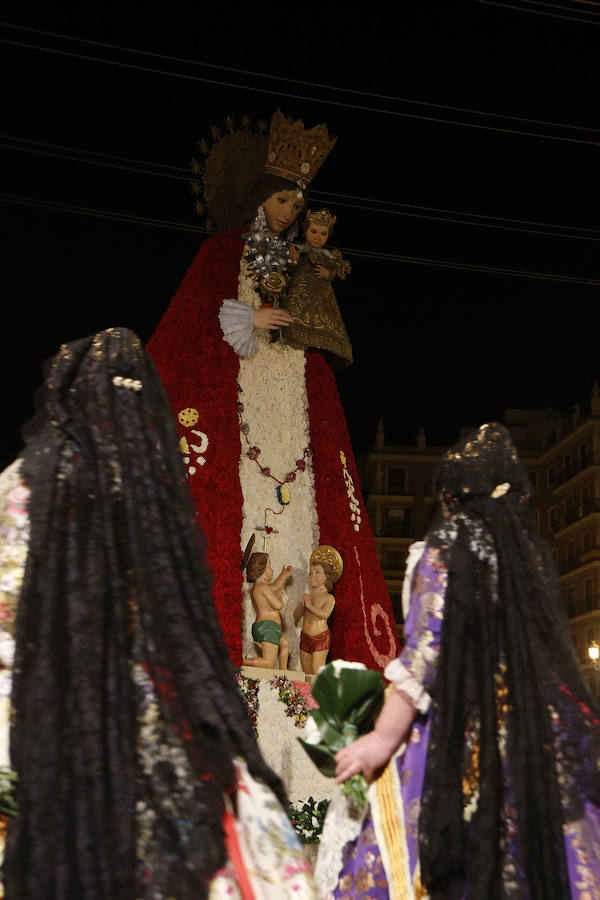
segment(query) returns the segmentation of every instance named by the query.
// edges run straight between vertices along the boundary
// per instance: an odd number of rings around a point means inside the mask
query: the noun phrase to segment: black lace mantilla
[[[36,417],[26,431],[23,472],[30,489],[31,542],[17,616],[11,759],[19,775],[18,796],[20,815],[10,823],[4,869],[5,896],[21,900],[188,900],[206,897],[208,880],[225,858],[221,818],[224,792],[235,782],[234,757],[244,757],[252,774],[272,786],[283,800],[282,784],[262,762],[234,678],[209,594],[209,578],[201,559],[203,542],[188,491],[171,410],[160,381],[137,336],[118,327],[64,346],[49,366]],[[142,382],[140,390],[125,387],[115,376]]]
[[[437,481],[438,505],[426,542],[439,548],[449,573],[439,664],[433,696],[431,734],[420,819],[420,854],[422,878],[434,898],[558,900],[570,896],[563,826],[582,817],[586,800],[600,807],[600,726],[598,706],[587,690],[572,647],[554,565],[547,544],[537,535],[531,506],[529,478],[503,425],[486,425],[450,450],[441,463]],[[477,754],[468,751],[476,744]]]

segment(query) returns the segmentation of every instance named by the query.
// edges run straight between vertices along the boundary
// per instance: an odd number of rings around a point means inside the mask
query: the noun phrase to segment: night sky
[[[431,443],[450,444],[461,426],[501,417],[506,407],[553,408],[567,412],[579,401],[585,409],[594,378],[600,377],[598,349],[600,103],[598,99],[600,4],[578,2],[493,4],[473,2],[398,4],[394,19],[377,4],[363,4],[361,15],[348,18],[343,5],[165,3],[162,17],[139,4],[5,3],[1,30],[3,63],[2,178],[3,257],[2,370],[4,406],[0,463],[7,464],[20,449],[20,428],[31,412],[31,395],[41,379],[41,363],[63,343],[112,325],[127,325],[147,341],[204,236],[185,227],[198,227],[187,175],[197,142],[228,116],[269,119],[276,107],[309,126],[325,121],[339,142],[314,181],[313,205],[326,205],[339,217],[333,245],[347,248],[354,274],[334,287],[354,347],[355,365],[337,377],[356,452],[362,453],[373,444],[378,418],[383,417],[388,442],[411,443],[422,425]],[[563,281],[462,269],[455,266],[518,270],[567,278]],[[115,214],[181,224],[181,229],[110,218]],[[351,249],[388,253],[404,259],[387,260],[349,253]],[[8,27],[6,23],[96,42],[83,44],[61,37]],[[46,204],[65,204],[81,212],[60,211]],[[101,211],[104,217],[84,216],[82,209]]]

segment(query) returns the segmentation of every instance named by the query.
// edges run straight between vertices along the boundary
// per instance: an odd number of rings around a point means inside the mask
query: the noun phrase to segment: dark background
[[[354,274],[335,288],[354,348],[355,364],[337,378],[357,454],[372,446],[379,416],[384,420],[388,443],[411,443],[422,425],[430,443],[451,443],[461,426],[501,417],[506,407],[571,409],[579,401],[585,411],[594,378],[599,376],[598,344],[600,111],[598,101],[600,4],[575,2],[499,5],[473,2],[400,4],[392,15],[379,4],[363,4],[359,15],[340,5],[315,5],[170,3],[154,14],[140,4],[5,4],[2,24],[3,110],[0,144],[3,240],[2,381],[4,387],[1,462],[8,463],[20,448],[20,428],[31,412],[31,396],[41,377],[41,364],[61,343],[112,325],[127,325],[148,339],[204,236],[193,231],[39,207],[41,201],[198,227],[187,172],[198,141],[229,115],[268,119],[276,107],[311,126],[324,121],[340,140],[314,182],[314,204],[327,205],[338,217],[334,245],[419,259],[420,263],[349,255]],[[69,41],[56,34],[290,79],[286,81]],[[431,262],[494,267],[596,281],[586,284],[442,267]],[[373,199],[371,212],[334,203],[330,193]],[[552,236],[545,225],[516,223],[517,231],[488,227],[510,219],[559,225]],[[469,212],[498,217],[470,225],[455,222]],[[7,27],[6,23],[54,32],[55,36]],[[58,157],[72,156],[85,149],[88,163]],[[514,131],[565,137],[566,141],[518,134]],[[63,53],[115,60],[115,66]]]

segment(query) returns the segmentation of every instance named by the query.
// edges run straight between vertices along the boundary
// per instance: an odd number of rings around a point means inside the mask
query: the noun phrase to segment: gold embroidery
[[[313,264],[309,258],[310,254],[302,253],[290,285],[287,297],[281,305],[294,317],[294,322],[285,329],[285,340],[290,346],[300,349],[307,347],[313,347],[331,352],[347,365],[353,361],[352,350],[330,281],[315,276]],[[325,266],[334,268],[335,256],[333,260],[327,259],[319,259]]]

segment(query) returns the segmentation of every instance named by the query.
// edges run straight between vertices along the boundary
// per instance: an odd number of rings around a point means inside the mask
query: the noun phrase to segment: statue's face
[[[327,241],[329,236],[329,230],[327,226],[311,222],[306,230],[306,241],[313,249],[319,249],[323,247]]]
[[[316,564],[310,567],[308,581],[312,589],[324,586],[326,579],[326,575],[321,564]]]
[[[267,221],[267,225],[270,231],[277,235],[290,226],[295,220],[302,209],[304,204],[302,191],[297,188],[286,190],[279,191],[271,195],[262,205],[265,211]]]

